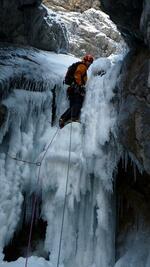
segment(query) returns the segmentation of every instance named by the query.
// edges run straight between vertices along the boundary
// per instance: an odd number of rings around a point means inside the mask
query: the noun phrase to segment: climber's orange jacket
[[[82,63],[78,65],[76,70],[74,74],[75,82],[79,85],[85,85],[85,84],[87,80],[87,68],[85,64],[81,62]]]

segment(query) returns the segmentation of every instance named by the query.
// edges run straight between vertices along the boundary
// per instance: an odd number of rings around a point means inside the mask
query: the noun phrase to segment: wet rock
[[[148,45],[149,49],[150,47],[150,2],[149,0],[145,0],[145,2],[143,4],[143,10],[140,23],[140,27],[141,31],[143,34],[145,44]]]
[[[150,51],[144,48],[139,51],[131,52],[126,57],[122,71],[121,88],[120,102],[119,119],[118,123],[119,127],[119,137],[120,141],[128,152],[133,154],[136,159],[138,160],[145,171],[150,174],[150,92],[149,75]]]
[[[7,115],[7,107],[4,105],[0,105],[0,127],[3,125],[6,119]]]
[[[24,10],[24,8],[36,7],[40,5],[42,1],[43,0],[19,0],[18,10],[19,9],[20,10]]]
[[[120,89],[121,93],[120,98],[118,123],[119,127],[119,138],[120,142],[125,148],[127,152],[132,154],[139,162],[143,168],[148,173],[150,173],[150,77],[150,49],[149,51],[150,43],[150,28],[149,24],[150,8],[150,2],[141,0],[137,1],[133,0],[130,1],[126,0],[102,0],[101,3],[102,7],[110,16],[110,17],[115,23],[131,49],[125,58],[122,70],[122,75],[120,85]]]

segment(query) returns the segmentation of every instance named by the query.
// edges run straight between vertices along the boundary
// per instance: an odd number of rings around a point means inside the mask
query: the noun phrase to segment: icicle
[[[137,168],[141,175],[143,172],[143,168],[139,161],[138,161],[136,157],[135,159],[135,156],[130,152],[128,153],[130,160],[131,158],[131,161]]]

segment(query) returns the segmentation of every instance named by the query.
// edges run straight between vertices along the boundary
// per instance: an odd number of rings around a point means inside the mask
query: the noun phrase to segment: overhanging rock
[[[117,25],[118,29],[122,34],[125,40],[130,46],[134,46],[143,42],[143,34],[140,29],[140,21],[144,5],[143,0],[137,0],[139,1],[134,0],[128,1],[130,0],[119,0],[121,1],[113,0],[101,0],[101,4],[104,11],[109,14],[113,22]]]
[[[26,45],[30,45],[43,50],[59,52],[67,52],[68,46],[68,42],[66,34],[66,30],[64,24],[60,21],[55,12],[50,12],[41,4],[41,0],[24,0],[26,1],[20,0],[21,1],[14,0],[10,1],[6,0],[4,1],[0,1],[0,41],[3,42],[15,43],[19,45],[21,44]]]

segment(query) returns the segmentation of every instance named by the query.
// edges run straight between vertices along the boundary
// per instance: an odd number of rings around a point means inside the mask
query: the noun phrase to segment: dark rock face
[[[147,46],[148,44],[149,49],[150,47],[150,2],[149,0],[145,0],[145,1],[143,5],[143,10],[141,18],[140,28],[142,32],[144,37],[144,41]]]
[[[143,34],[140,29],[140,21],[143,9],[144,1],[142,0],[101,0],[101,4],[104,11],[110,15],[110,17],[114,22],[117,26],[120,32],[121,32],[125,39],[127,43],[131,46],[139,44],[144,41],[143,40]]]
[[[149,197],[150,193],[150,0],[101,0],[102,7],[110,16],[115,23],[122,34],[130,49],[129,53],[125,57],[121,72],[120,80],[118,85],[120,94],[118,98],[119,99],[118,120],[118,136],[119,142],[123,147],[127,156],[125,162],[119,162],[118,175],[116,178],[117,211],[118,213],[116,219],[117,223],[116,242],[116,259],[120,264],[116,266],[127,266],[132,265],[131,253],[131,248],[137,244],[134,242],[140,235],[140,221],[145,232],[150,229],[150,219],[149,215],[150,199]],[[139,257],[138,252],[134,260],[136,267]],[[131,237],[131,232],[133,238],[130,244],[129,249],[127,241]],[[143,236],[143,243],[146,243],[146,238]],[[128,260],[126,265],[125,254]],[[146,266],[146,259],[144,264],[140,266]],[[142,249],[142,242],[141,244],[141,251]]]
[[[0,128],[2,126],[6,119],[7,113],[7,107],[4,105],[0,105]]]
[[[21,1],[13,0],[12,1],[6,0],[4,1],[0,0],[0,41],[3,42],[15,43],[18,44],[29,45],[45,50],[59,52],[66,52],[68,48],[68,43],[66,35],[66,31],[64,25],[56,18],[57,16],[55,12],[49,14],[48,10],[41,5],[41,0],[19,0]]]
[[[150,65],[150,23],[149,25],[150,17],[150,4],[149,0],[144,1],[142,0],[137,1],[133,0],[102,0],[101,3],[106,12],[110,15],[111,19],[115,22],[131,49],[124,61],[120,86],[121,96],[121,100],[119,106],[119,116],[118,120],[119,128],[119,138],[121,143],[125,147],[127,151],[132,153],[133,155],[139,162],[145,171],[150,174],[150,89],[149,67]]]
[[[128,237],[128,233],[133,233],[135,228],[137,233],[140,227],[140,223],[141,219],[145,226],[145,228],[149,228],[150,222],[150,215],[149,211],[150,207],[150,179],[148,174],[143,171],[142,175],[129,159],[128,160],[126,168],[121,160],[118,167],[118,174],[116,178],[117,203],[117,220],[116,235],[120,237],[116,241],[116,261],[123,257],[124,254],[129,252],[127,245],[125,251],[123,245],[126,241]],[[124,263],[125,264],[119,266],[131,266],[129,258],[128,259],[128,264]],[[138,261],[138,252],[136,256],[134,253],[134,259]],[[132,241],[130,241],[133,248],[135,247],[135,243]],[[140,265],[144,267],[147,265],[146,264]],[[144,241],[146,242],[148,234]],[[141,252],[142,250],[142,243],[141,241]],[[137,263],[132,266],[136,267]],[[119,249],[122,247],[123,246],[123,249]],[[118,266],[116,263],[115,267]],[[136,237],[137,239],[138,233]],[[146,255],[145,260],[146,262]]]
[[[19,9],[23,10],[23,8],[28,7],[35,7],[40,5],[42,1],[43,0],[19,0],[19,4],[18,5]]]
[[[149,215],[150,201],[150,125],[150,68],[149,70],[150,62],[150,50],[144,46],[139,46],[138,49],[132,50],[128,53],[124,60],[119,88],[121,93],[119,99],[119,115],[118,120],[119,136],[119,143],[121,143],[127,153],[130,157],[131,163],[128,156],[128,164],[123,168],[123,163],[119,168],[119,174],[117,178],[117,184],[116,189],[118,198],[116,206],[118,210],[117,221],[118,228],[116,234],[117,240],[116,253],[118,262],[123,262],[123,266],[127,265],[123,258],[123,254],[129,255],[128,266],[132,260],[130,256],[132,254],[131,247],[135,250],[136,245],[135,241],[137,236],[140,237],[140,222],[142,221],[144,225],[143,227],[145,232],[150,230],[150,219]],[[133,235],[130,248],[127,247],[127,241],[131,236],[133,229],[136,229]],[[138,262],[139,258],[138,253],[135,257],[135,261]],[[143,243],[146,243],[146,237],[143,237]],[[142,252],[143,244],[140,244]],[[146,24],[145,27],[145,32],[147,32]],[[147,266],[144,262],[142,266]],[[125,251],[125,246],[128,249]]]
[[[149,74],[149,70],[150,50],[142,49],[139,51],[129,53],[124,61],[124,65],[122,70],[121,91],[122,92],[121,99],[119,117],[119,135],[120,141],[126,149],[134,155],[138,160],[146,171],[146,172],[150,174],[150,93]]]

